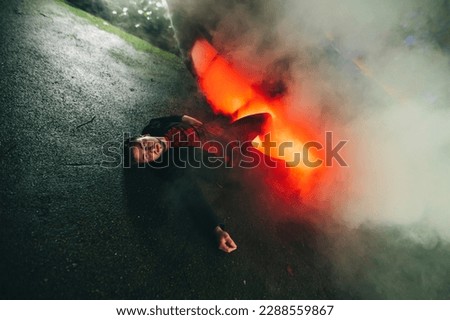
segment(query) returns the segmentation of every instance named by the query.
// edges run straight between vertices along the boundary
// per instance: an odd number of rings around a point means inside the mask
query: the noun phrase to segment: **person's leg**
[[[203,127],[203,150],[215,154],[219,156],[223,156],[227,164],[232,163],[234,158],[233,155],[233,150],[240,149],[242,153],[258,135],[265,135],[270,126],[271,116],[269,113],[261,113],[248,116],[240,119],[230,124],[226,124],[226,118],[219,118],[207,123]],[[212,145],[216,146],[218,145],[222,146],[216,152],[209,148]]]
[[[271,122],[271,115],[268,113],[261,113],[247,116],[236,121],[231,124],[230,132],[233,138],[241,142],[250,142],[256,138],[257,136],[266,134]]]

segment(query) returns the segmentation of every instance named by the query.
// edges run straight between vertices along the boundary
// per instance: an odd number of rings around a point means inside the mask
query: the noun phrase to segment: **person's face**
[[[134,159],[137,163],[148,163],[156,160],[160,157],[164,150],[164,148],[160,141],[156,137],[148,136],[143,136],[138,138],[137,138],[135,143],[132,148],[132,151]]]

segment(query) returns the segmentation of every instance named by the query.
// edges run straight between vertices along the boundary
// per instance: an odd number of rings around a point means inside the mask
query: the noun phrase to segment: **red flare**
[[[268,155],[289,163],[295,160],[295,154],[302,150],[305,142],[309,140],[305,128],[301,128],[286,115],[286,109],[281,99],[271,99],[267,98],[253,88],[250,82],[243,76],[224,58],[218,52],[209,42],[203,39],[199,39],[195,43],[191,52],[192,62],[197,75],[200,88],[206,97],[214,112],[227,115],[234,120],[253,114],[267,112],[271,114],[273,119],[270,131],[272,141],[276,142],[278,147],[282,142],[291,142],[293,146],[280,152],[280,148],[273,148]],[[295,181],[301,181],[302,189],[308,189],[308,181],[311,180],[313,170],[315,176],[320,169],[306,166],[302,161],[291,170],[290,175],[295,177]],[[260,141],[255,140],[256,149],[264,153]],[[309,150],[309,160],[313,161],[319,157]]]

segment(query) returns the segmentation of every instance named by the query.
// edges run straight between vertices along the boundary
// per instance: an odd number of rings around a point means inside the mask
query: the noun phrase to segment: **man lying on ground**
[[[181,116],[171,116],[152,119],[149,123],[143,130],[140,136],[132,138],[126,143],[131,153],[133,162],[137,165],[146,164],[154,162],[161,158],[164,153],[168,152],[171,148],[192,147],[200,148],[206,152],[222,156],[228,161],[233,147],[245,145],[245,143],[249,143],[259,135],[263,135],[271,116],[265,112],[240,119],[230,124],[225,128],[219,125],[215,120],[204,124],[200,121],[190,116],[185,115]],[[237,246],[229,234],[229,233],[223,230],[223,224],[217,222],[218,220],[214,215],[212,210],[205,210],[205,218],[213,222],[213,231],[218,240],[220,250],[229,253],[237,249]]]

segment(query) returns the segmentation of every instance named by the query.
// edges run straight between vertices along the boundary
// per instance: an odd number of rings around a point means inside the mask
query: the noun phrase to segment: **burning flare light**
[[[318,169],[305,165],[304,161],[298,161],[299,156],[303,157],[302,153],[304,142],[308,141],[304,128],[300,128],[288,119],[283,101],[279,98],[271,99],[266,97],[251,85],[249,81],[236,71],[227,60],[223,58],[209,42],[203,39],[198,39],[192,48],[191,56],[200,87],[208,100],[214,112],[228,115],[234,120],[253,114],[266,112],[272,114],[272,125],[269,129],[271,142],[275,142],[275,147],[271,148],[269,156],[286,162],[287,166],[295,166],[297,175],[301,175],[303,183],[312,173]],[[261,141],[257,138],[253,143],[259,151],[264,152]],[[318,156],[308,150],[308,160],[312,162],[317,160]],[[279,148],[283,142],[288,142],[291,147]]]

